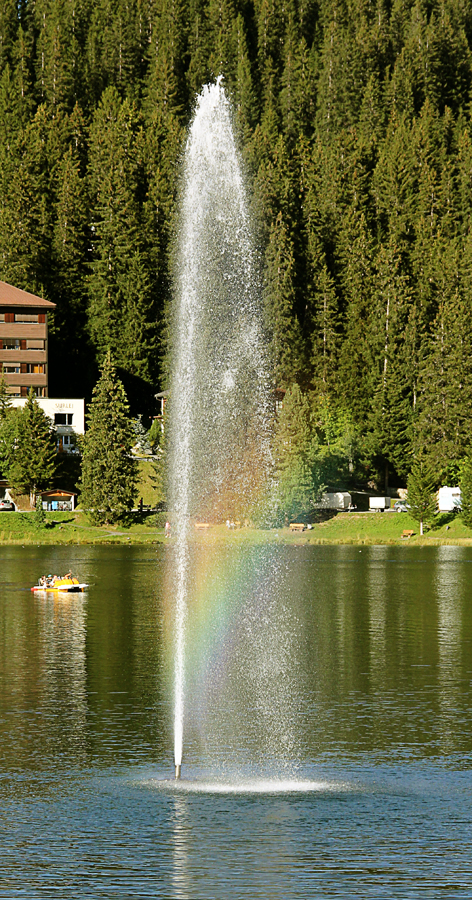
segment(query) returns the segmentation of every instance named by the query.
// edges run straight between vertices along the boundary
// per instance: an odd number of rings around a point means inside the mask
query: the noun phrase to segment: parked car
[[[402,500],[397,500],[394,504],[393,509],[397,512],[408,512],[409,508],[410,508],[406,501]]]
[[[5,500],[0,500],[0,511],[14,511],[15,507],[14,504],[9,501]]]

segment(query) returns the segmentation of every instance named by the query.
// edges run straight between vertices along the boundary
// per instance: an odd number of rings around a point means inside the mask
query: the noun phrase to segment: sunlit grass
[[[463,524],[461,516],[438,515],[423,537],[419,537],[419,526],[408,514],[388,513],[340,513],[327,521],[316,524],[303,532],[293,532],[287,527],[264,530],[248,527],[229,529],[224,525],[212,525],[204,532],[192,530],[192,541],[206,545],[227,542],[235,544],[248,543],[329,544],[414,544],[461,543],[468,544],[472,542],[472,531]],[[47,512],[46,517],[46,527],[38,529],[35,525],[34,513],[0,512],[0,544],[24,544],[147,543],[164,542],[164,529],[156,526],[152,517],[145,514],[134,513],[130,523],[104,526],[93,526],[84,512],[77,510],[73,512]],[[415,534],[410,538],[401,538],[404,530],[412,530]]]

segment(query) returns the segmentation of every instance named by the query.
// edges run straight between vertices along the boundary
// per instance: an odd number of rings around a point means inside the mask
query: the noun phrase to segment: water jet
[[[172,586],[174,617],[174,756],[176,779],[180,776],[183,740],[186,650],[188,615],[195,589],[192,579],[193,521],[216,523],[254,519],[266,498],[270,457],[269,425],[271,404],[262,323],[262,294],[259,267],[242,167],[233,132],[231,108],[220,77],[215,84],[205,86],[198,97],[184,152],[180,206],[176,244],[172,333],[173,354],[169,406],[169,505],[174,539],[168,554],[169,582]]]
[[[179,764],[175,764],[175,780],[179,780],[181,777],[181,765]]]

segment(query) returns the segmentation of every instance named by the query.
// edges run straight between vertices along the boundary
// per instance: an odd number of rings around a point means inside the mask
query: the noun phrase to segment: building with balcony
[[[38,397],[48,397],[48,313],[56,307],[53,303],[0,281],[0,372],[4,374],[8,389],[12,397],[27,397],[31,386]]]

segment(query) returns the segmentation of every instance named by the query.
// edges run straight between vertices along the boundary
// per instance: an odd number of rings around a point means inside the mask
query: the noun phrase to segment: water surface
[[[183,781],[177,787],[172,781],[170,597],[164,586],[164,547],[2,547],[0,556],[0,897],[100,897],[225,898],[472,897],[471,752],[472,607],[469,588],[472,553],[468,548],[294,547],[219,551],[195,561],[198,589],[189,622],[192,650],[189,660]],[[39,574],[72,569],[91,585],[88,595],[44,600],[28,590]]]

